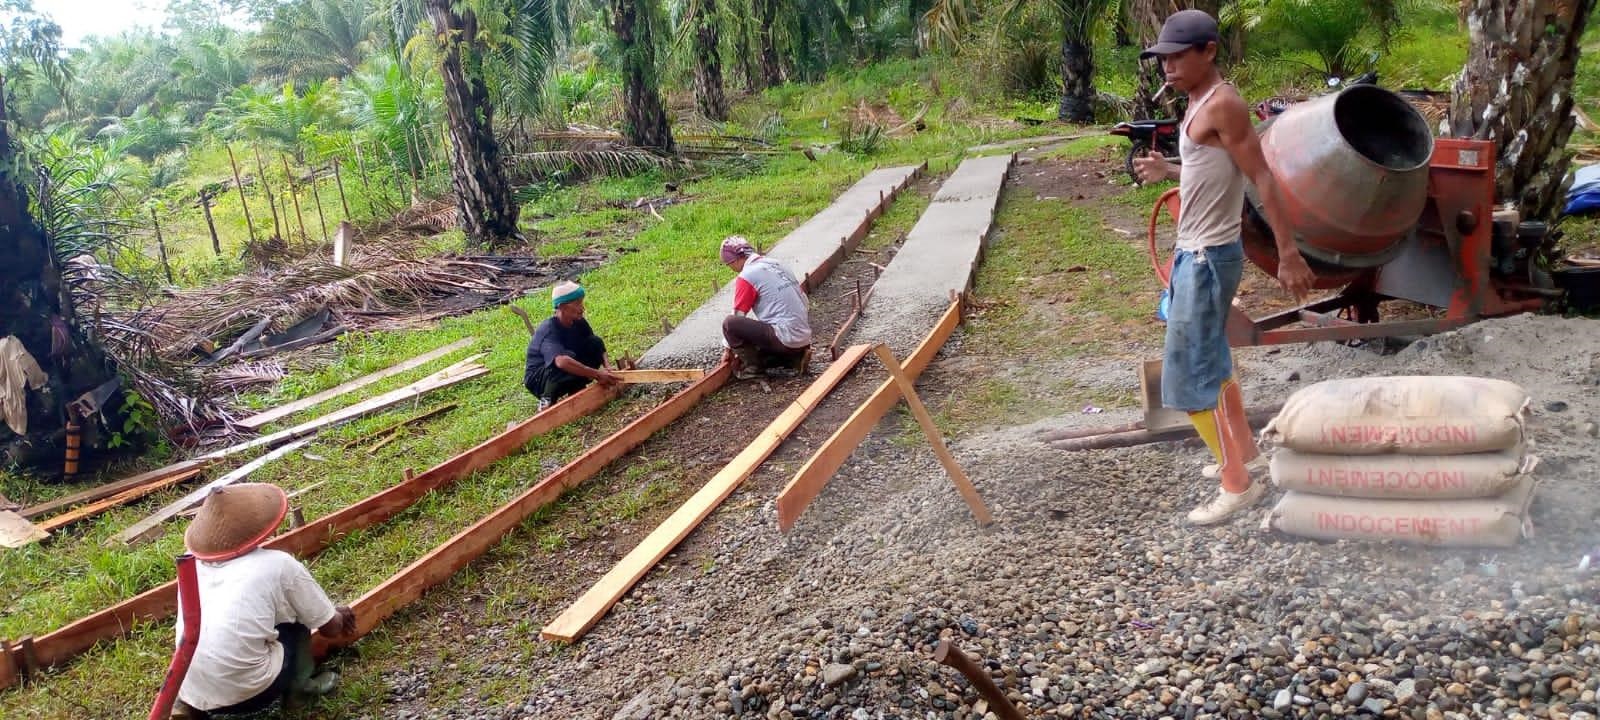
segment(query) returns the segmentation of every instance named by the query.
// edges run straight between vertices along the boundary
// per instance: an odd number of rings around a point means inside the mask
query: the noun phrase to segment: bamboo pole
[[[155,208],[152,205],[149,209],[158,246],[159,257],[162,264],[167,282],[170,285],[175,284],[169,262],[168,257]]]
[[[344,219],[348,219],[350,215],[350,211],[342,181],[342,177],[339,159],[334,157],[333,162],[333,167],[336,184],[344,214]]]
[[[353,143],[356,157],[358,164],[358,170],[368,202],[369,211],[373,202],[373,197],[368,174],[361,149],[360,143]]]
[[[199,197],[202,209],[208,228],[215,256],[221,256],[220,241],[215,226],[210,206],[211,196],[202,192]]]
[[[272,213],[274,232],[275,237],[282,238],[283,234],[279,220],[277,206],[267,178],[265,168],[258,148],[253,147],[253,151],[258,164],[259,178],[269,205],[269,209]]]
[[[316,172],[313,168],[312,174],[311,191],[314,199],[322,235],[322,239],[323,243],[327,243],[329,239],[326,219],[320,198],[320,194],[317,188],[317,181]]]
[[[237,162],[230,146],[226,146],[232,168],[237,190],[238,190],[250,240],[253,245],[256,241],[256,238],[245,192],[241,180]]]
[[[305,228],[303,215],[299,201],[295,182],[288,163],[286,154],[280,153],[280,159],[286,176],[285,180],[296,214],[297,222],[302,240],[310,240]]]

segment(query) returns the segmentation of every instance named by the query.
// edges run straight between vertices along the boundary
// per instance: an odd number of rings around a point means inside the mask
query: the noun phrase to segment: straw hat
[[[214,489],[206,498],[200,512],[186,531],[185,540],[190,552],[200,560],[223,561],[240,556],[256,548],[276,530],[288,511],[288,497],[280,487],[266,483],[243,483]]]

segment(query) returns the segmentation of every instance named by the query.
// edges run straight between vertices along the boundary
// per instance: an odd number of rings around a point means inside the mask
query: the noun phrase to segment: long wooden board
[[[611,463],[635,449],[656,432],[680,418],[704,398],[722,387],[732,375],[731,363],[722,363],[703,378],[591,448],[581,456],[546,477],[528,490],[440,545],[359,598],[350,606],[356,615],[357,631],[348,637],[332,640],[316,636],[319,655],[332,647],[346,645],[367,634],[395,612],[418,599],[429,589],[445,581],[498,543],[521,522],[544,506],[554,502],[566,491],[591,478]]]
[[[547,640],[571,642],[587,632],[646,574],[697,527],[785,441],[810,413],[866,355],[872,346],[863,344],[849,348],[790,405],[759,434],[756,439],[720,470],[700,489],[626,555],[592,587],[543,628],[540,635]]]
[[[42,530],[52,533],[61,528],[99,514],[193,478],[203,472],[203,468],[196,467],[149,484],[133,488],[108,498],[81,506],[37,523]]]
[[[132,542],[143,538],[151,531],[183,511],[199,504],[215,489],[240,482],[252,473],[270,463],[308,444],[310,439],[301,439],[279,447],[219,477],[130,526],[110,540],[108,544],[114,541]]]
[[[476,338],[468,337],[385,369],[341,384],[303,399],[282,405],[244,419],[237,424],[242,427],[253,430],[363,387],[421,366],[454,352],[471,346]]]
[[[179,475],[212,464],[216,459],[194,459],[176,463],[139,474],[125,479],[104,484],[73,494],[27,507],[19,512],[22,516],[32,519],[57,512],[78,504],[101,500],[145,485],[161,482],[175,475]]]
[[[430,492],[465,478],[515,452],[533,438],[598,410],[617,396],[617,390],[592,385],[502,433],[424,472],[348,507],[272,539],[264,545],[304,558],[312,557],[351,532],[382,523],[415,504]],[[170,618],[176,613],[176,583],[170,582],[87,616],[34,640],[40,667],[55,667],[103,642],[129,633],[138,623]],[[5,671],[0,670],[0,689],[7,687]]]
[[[704,369],[693,368],[689,369],[642,369],[613,371],[621,377],[624,384],[691,382],[701,379],[705,374]]]
[[[880,385],[874,392],[812,456],[784,488],[777,500],[780,530],[787,532],[841,466],[902,395],[892,377]],[[934,327],[901,366],[910,379],[915,380],[931,362],[960,323],[962,300],[957,298]]]

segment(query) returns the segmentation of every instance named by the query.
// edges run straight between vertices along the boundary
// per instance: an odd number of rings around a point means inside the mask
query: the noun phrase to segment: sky
[[[80,45],[83,38],[91,35],[112,36],[137,26],[159,29],[165,20],[166,0],[33,0],[34,10],[50,15],[62,28],[64,45],[71,48]]]

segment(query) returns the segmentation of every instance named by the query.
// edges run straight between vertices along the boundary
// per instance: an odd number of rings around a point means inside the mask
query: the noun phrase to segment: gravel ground
[[[1450,550],[1379,544],[1317,543],[1267,536],[1257,529],[1260,511],[1218,529],[1183,527],[1182,513],[1212,490],[1197,474],[1205,453],[1159,446],[1064,454],[1037,445],[1030,426],[968,438],[954,448],[999,521],[979,530],[927,448],[880,432],[858,452],[788,538],[775,531],[775,477],[745,488],[694,539],[693,552],[715,556],[714,568],[694,568],[678,557],[644,582],[582,643],[541,669],[540,686],[521,702],[486,710],[470,703],[401,717],[547,717],[990,718],[964,679],[928,659],[939,639],[949,638],[985,659],[1000,684],[1035,717],[1220,718],[1227,717],[1594,718],[1600,679],[1600,580],[1574,570],[1591,543],[1594,384],[1600,381],[1600,347],[1585,321],[1525,317],[1481,323],[1389,356],[1330,345],[1241,353],[1250,395],[1259,399],[1316,379],[1365,373],[1477,373],[1520,381],[1537,397],[1533,436],[1544,462],[1533,514],[1537,535],[1509,551]],[[1084,378],[1105,377],[1104,369],[1085,362]],[[1527,353],[1558,341],[1563,353]],[[934,367],[932,383],[959,382]]]

